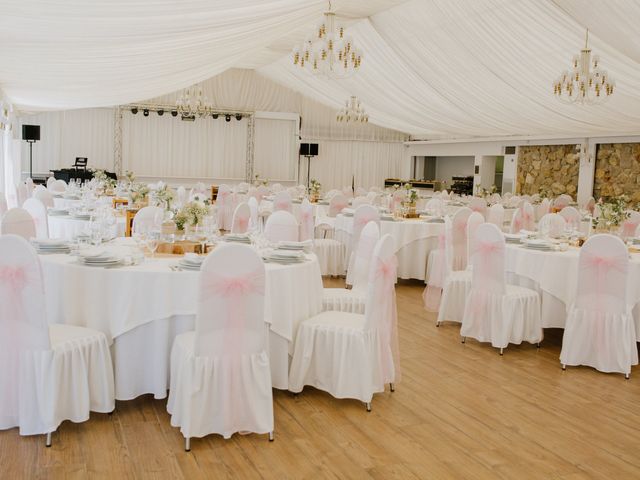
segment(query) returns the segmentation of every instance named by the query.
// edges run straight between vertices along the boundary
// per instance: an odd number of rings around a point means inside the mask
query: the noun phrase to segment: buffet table
[[[169,381],[169,366],[171,346],[176,335],[193,329],[197,303],[199,271],[175,271],[171,267],[177,263],[179,256],[148,257],[142,264],[113,268],[91,267],[79,264],[74,256],[60,254],[40,256],[43,272],[49,323],[63,323],[88,327],[102,331],[112,343],[115,376],[116,400],[131,399],[150,392],[157,398],[166,398]],[[321,311],[323,286],[318,261],[314,255],[308,255],[306,262],[292,265],[266,264],[265,322],[269,325],[269,344],[273,387],[281,389],[288,389],[288,363],[298,324]]]

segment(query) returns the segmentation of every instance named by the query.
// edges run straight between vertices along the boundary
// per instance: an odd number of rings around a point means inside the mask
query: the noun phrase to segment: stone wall
[[[579,154],[576,150],[575,144],[567,145],[520,146],[519,151],[517,169],[516,192],[523,194],[535,194],[544,191],[550,196],[566,193],[575,198],[578,186],[579,160]]]
[[[599,144],[597,152],[594,185],[594,198],[607,197],[615,197],[625,194],[634,202],[640,202],[640,144],[622,143],[624,144]]]

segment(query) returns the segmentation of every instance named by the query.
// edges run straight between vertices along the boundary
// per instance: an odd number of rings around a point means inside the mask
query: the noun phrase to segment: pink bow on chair
[[[288,202],[284,200],[281,200],[275,203],[275,208],[279,210],[284,210],[289,208],[289,204]]]
[[[0,268],[0,282],[6,285],[9,291],[7,310],[7,314],[14,320],[20,317],[22,313],[22,292],[28,283],[28,277],[26,267],[22,266],[5,266]]]
[[[397,257],[394,255],[386,261],[381,261],[378,259],[375,269],[375,275],[377,278],[382,277],[382,292],[378,292],[377,296],[381,303],[381,311],[388,316],[387,321],[380,325],[381,329],[380,357],[383,361],[382,362],[383,377],[386,382],[392,381],[399,382],[401,377],[397,328],[397,311],[395,291],[395,283],[397,279]],[[393,369],[383,360],[386,356],[385,346],[389,346],[393,362]],[[390,297],[386,294],[390,291]]]
[[[368,216],[363,216],[365,217],[361,217],[356,220],[356,225],[359,227],[364,227],[368,222],[376,220],[372,217]]]

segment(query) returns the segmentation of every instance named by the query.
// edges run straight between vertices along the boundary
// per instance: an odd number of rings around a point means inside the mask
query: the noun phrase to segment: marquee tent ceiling
[[[480,137],[514,135],[595,135],[640,134],[640,2],[633,0],[413,0],[334,0],[333,6],[364,53],[361,71],[346,81],[313,76],[291,64],[290,51],[322,17],[328,2],[309,0],[97,0],[0,0],[0,87],[17,106],[29,109],[64,109],[122,104],[162,95],[219,74],[232,67],[255,68],[258,73],[336,109],[352,94],[360,97],[374,124],[412,134],[416,138]],[[608,103],[596,106],[566,106],[552,97],[551,84],[584,44],[584,28],[590,28],[590,45],[617,83],[617,91]]]

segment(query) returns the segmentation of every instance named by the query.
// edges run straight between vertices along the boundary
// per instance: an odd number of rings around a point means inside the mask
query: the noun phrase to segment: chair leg
[[[370,402],[366,402],[365,404],[367,412],[371,412],[371,404]]]
[[[45,446],[47,447],[51,447],[52,443],[52,432],[50,432],[46,434],[46,441]]]
[[[272,431],[270,432],[269,433],[269,442],[273,442],[274,440],[274,432]]]
[[[389,385],[390,387],[390,391],[393,392],[395,391],[395,388],[394,383],[390,383]]]
[[[436,327],[439,327],[440,326],[440,322],[438,320],[436,323]]]
[[[499,356],[503,356],[503,348],[500,348],[499,354],[501,355]]]
[[[536,345],[536,348],[539,349],[540,349],[540,345],[539,341]]]
[[[466,340],[466,337],[463,336],[461,342],[462,343],[464,344]]]
[[[561,365],[563,371],[566,370],[566,365],[564,364]]]
[[[626,373],[625,375],[625,379],[628,380],[630,379],[630,373]]]
[[[185,438],[185,451],[187,452],[191,451],[190,442],[190,437],[186,437],[188,438]]]

